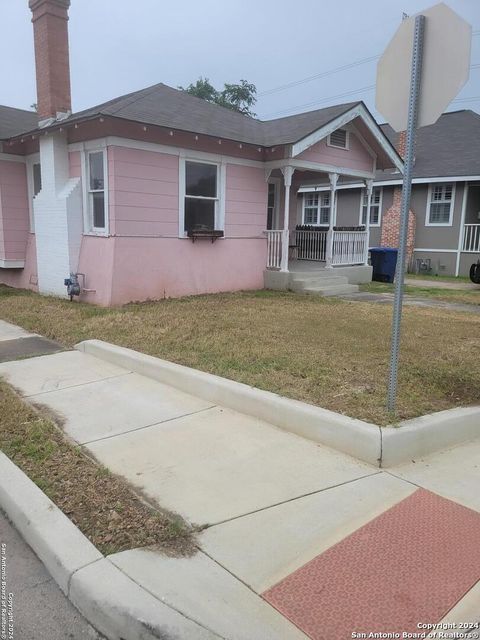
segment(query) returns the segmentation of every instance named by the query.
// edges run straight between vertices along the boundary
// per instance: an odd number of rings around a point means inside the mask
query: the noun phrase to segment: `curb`
[[[111,640],[172,640],[181,638],[187,640],[218,640],[219,636],[182,615],[153,596],[128,577],[107,558],[103,556],[69,519],[4,453],[0,451],[0,507],[42,562],[65,595],[95,629]]]
[[[221,377],[167,361],[122,347],[98,340],[89,340],[76,344],[75,349],[140,374],[211,402],[268,422],[284,430],[344,452],[378,467],[381,453],[381,434],[378,426],[358,420],[312,405],[283,397],[277,394],[259,389]]]
[[[282,429],[348,454],[372,465],[387,468],[480,437],[480,407],[455,408],[402,422],[397,426],[384,428],[312,405],[191,368],[98,340],[88,340],[75,345],[78,350],[214,403],[268,422]]]

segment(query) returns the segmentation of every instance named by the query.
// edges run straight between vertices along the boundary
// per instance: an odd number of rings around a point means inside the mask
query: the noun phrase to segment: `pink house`
[[[370,207],[373,177],[378,169],[402,169],[401,159],[362,102],[345,104],[266,122],[252,119],[159,83],[76,114],[71,109],[67,20],[70,0],[29,0],[33,16],[36,61],[38,114],[0,106],[0,282],[15,287],[27,287],[45,294],[67,296],[65,279],[78,280],[81,300],[103,305],[115,305],[130,301],[264,287],[289,288],[293,273],[323,268],[335,278],[341,273],[354,283],[370,278],[367,258],[370,215],[364,228],[336,218],[336,192],[350,182],[364,183]],[[303,188],[313,182],[328,185],[321,191],[303,196]]]

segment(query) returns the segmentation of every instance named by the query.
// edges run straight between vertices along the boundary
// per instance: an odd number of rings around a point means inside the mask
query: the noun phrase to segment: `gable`
[[[333,146],[334,140],[330,141],[328,136],[319,141],[300,153],[296,158],[320,164],[336,166],[348,169],[373,173],[375,170],[375,154],[360,140],[355,131],[350,128],[345,131],[347,131],[347,143],[346,148],[341,148],[337,146]]]

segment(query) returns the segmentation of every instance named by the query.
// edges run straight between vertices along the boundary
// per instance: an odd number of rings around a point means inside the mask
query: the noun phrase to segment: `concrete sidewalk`
[[[417,622],[437,623],[442,619],[474,623],[480,612],[480,561],[476,554],[475,540],[480,539],[479,465],[480,443],[475,442],[385,471],[285,431],[263,421],[204,400],[76,350],[0,365],[0,373],[34,403],[42,403],[65,418],[64,430],[116,474],[121,474],[155,503],[177,513],[193,524],[202,526],[199,552],[191,558],[169,558],[152,550],[132,550],[108,556],[116,567],[160,602],[194,621],[214,636],[236,640],[292,639],[341,640],[356,631],[391,632],[393,623],[399,631],[410,631]],[[396,543],[389,544],[388,522],[402,532]],[[326,561],[336,568],[325,583],[324,579]],[[368,616],[350,620],[349,612],[368,611]],[[382,575],[368,568],[380,563]],[[353,578],[343,584],[349,571],[353,565]],[[402,575],[394,585],[388,576]],[[92,565],[92,578],[100,568]],[[338,593],[333,603],[327,595]]]

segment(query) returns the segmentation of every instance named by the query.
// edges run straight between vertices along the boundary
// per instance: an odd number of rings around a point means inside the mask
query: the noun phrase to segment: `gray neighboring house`
[[[480,259],[480,115],[470,110],[462,110],[443,114],[435,124],[418,130],[411,204],[411,209],[415,215],[415,223],[412,235],[410,269],[427,273],[450,275],[468,275],[471,264]],[[394,192],[398,194],[402,181],[402,175],[395,170],[377,172],[373,185],[370,219],[369,246],[396,246],[396,242],[392,242],[383,220],[394,207]],[[348,226],[366,224],[366,190],[363,184],[351,182],[337,186],[337,213],[336,224]],[[304,183],[300,189],[305,203],[309,193],[327,191],[328,185]],[[393,145],[397,145],[398,136],[388,124],[382,124],[381,128]],[[305,205],[300,199],[297,211],[297,224],[305,224]]]

